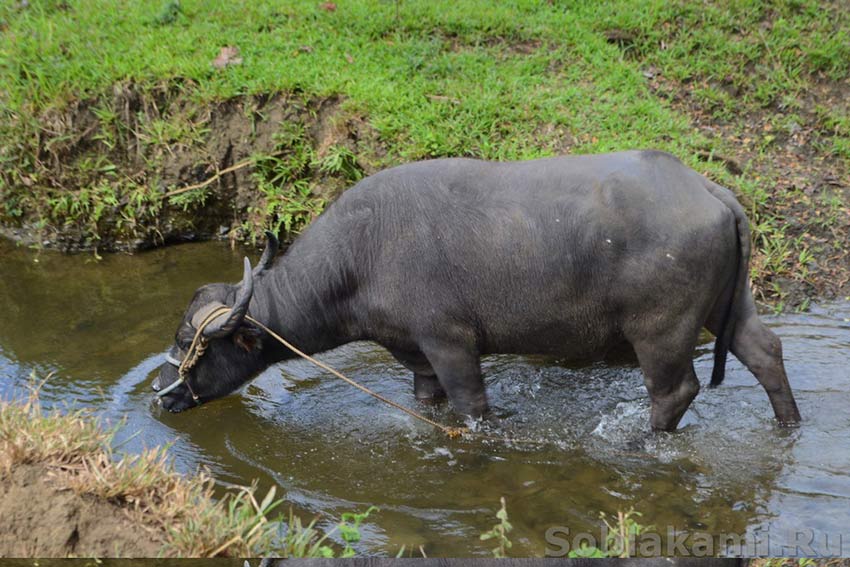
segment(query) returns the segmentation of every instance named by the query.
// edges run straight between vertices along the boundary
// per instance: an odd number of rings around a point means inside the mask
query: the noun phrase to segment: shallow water
[[[129,452],[173,440],[170,452],[179,468],[188,472],[204,464],[221,483],[247,484],[259,478],[261,491],[276,483],[296,513],[330,522],[344,512],[380,507],[364,524],[361,552],[394,554],[403,546],[435,556],[487,555],[491,546],[477,537],[493,525],[501,496],[506,497],[516,555],[541,555],[563,549],[546,531],[569,541],[581,531],[600,537],[600,514],[635,508],[666,544],[672,542],[668,529],[681,533],[738,534],[750,545],[745,554],[850,554],[850,303],[816,306],[808,313],[764,318],[783,339],[787,370],[805,421],[798,430],[777,428],[765,392],[737,360],[730,359],[725,385],[715,390],[704,389],[687,414],[678,434],[655,435],[648,430],[648,402],[639,369],[631,364],[572,366],[545,358],[502,356],[486,358],[484,368],[494,417],[481,426],[489,435],[538,442],[447,440],[427,426],[376,401],[305,362],[295,361],[271,368],[237,394],[182,414],[170,415],[151,403],[150,374],[159,364],[193,290],[204,282],[239,280],[241,253],[216,243],[183,245],[132,256],[91,257],[36,253],[0,243],[0,397],[19,396],[33,371],[42,376],[55,372],[41,393],[45,404],[95,407],[107,420],[126,419],[121,439]],[[356,343],[321,355],[322,360],[388,397],[413,407],[412,377],[383,350],[369,343]],[[711,344],[696,351],[696,371],[705,384],[711,372]],[[419,408],[440,422],[457,422],[447,407]],[[713,553],[737,552],[715,542]]]

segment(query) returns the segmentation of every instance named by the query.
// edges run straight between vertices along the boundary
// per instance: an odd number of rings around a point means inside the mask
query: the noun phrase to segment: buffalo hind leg
[[[734,337],[730,346],[731,352],[753,373],[768,395],[777,420],[784,425],[797,425],[801,419],[784,367],[781,340],[759,320],[754,301],[750,293],[745,292],[738,311]],[[706,325],[711,332],[717,335],[725,306],[716,307]]]
[[[436,373],[439,382],[456,412],[476,418],[482,417],[488,408],[486,393],[480,367],[480,357],[475,347],[439,340],[433,340],[421,345],[422,350]]]
[[[797,425],[801,418],[784,367],[781,341],[778,336],[768,329],[758,317],[754,307],[747,311],[747,316],[737,323],[735,335],[731,345],[731,351],[755,376],[767,393],[777,420],[783,425]]]
[[[404,366],[409,370],[414,373],[414,394],[417,400],[426,403],[435,403],[446,398],[446,393],[440,384],[435,372],[425,356],[420,352],[411,352],[391,351],[391,354]]]
[[[417,400],[426,403],[435,403],[445,399],[447,395],[446,392],[440,384],[438,378],[434,375],[427,375],[414,373],[414,393]]]
[[[651,398],[651,412],[650,423],[653,430],[660,431],[674,431],[681,419],[700,389],[700,385],[695,373],[692,362],[693,346],[681,345],[681,337],[671,337],[667,340],[661,340],[649,342],[640,342],[634,345],[645,380],[646,387]]]

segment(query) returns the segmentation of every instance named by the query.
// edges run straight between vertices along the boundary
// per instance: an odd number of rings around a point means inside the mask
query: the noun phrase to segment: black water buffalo
[[[176,412],[232,392],[268,366],[294,355],[243,317],[247,312],[308,353],[321,352],[355,340],[375,340],[414,374],[415,397],[426,401],[447,396],[456,411],[478,417],[488,409],[479,357],[491,353],[548,354],[575,360],[598,359],[627,345],[636,353],[651,400],[651,426],[661,430],[673,430],[700,389],[692,361],[700,330],[706,326],[716,337],[712,385],[721,384],[729,348],[755,375],[770,397],[777,420],[786,425],[801,419],[784,370],[780,341],[759,319],[748,285],[750,238],[747,219],[733,193],[693,171],[669,154],[656,151],[632,151],[601,155],[562,157],[510,163],[494,163],[468,159],[440,159],[395,167],[362,180],[333,203],[275,263],[276,242],[272,237],[259,266],[252,273],[248,259],[241,285],[209,284],[197,290],[177,331],[176,343],[154,383],[165,408]],[[235,307],[230,315],[219,316],[203,333],[210,341],[205,353],[181,382],[176,369],[204,316],[221,304]]]

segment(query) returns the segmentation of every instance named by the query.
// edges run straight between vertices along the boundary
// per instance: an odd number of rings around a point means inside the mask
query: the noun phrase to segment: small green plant
[[[375,506],[370,506],[364,513],[343,513],[341,521],[337,526],[341,537],[345,543],[345,547],[341,555],[344,558],[353,557],[355,554],[352,544],[359,542],[361,538],[360,527],[361,523],[374,511],[378,510]]]
[[[499,520],[499,523],[495,524],[492,529],[480,535],[480,541],[495,540],[497,546],[491,550],[492,553],[495,558],[503,558],[507,557],[507,550],[512,547],[512,543],[507,535],[513,528],[508,519],[505,498],[500,498],[501,506],[495,517]]]
[[[600,517],[606,528],[606,538],[602,549],[583,543],[579,549],[570,551],[567,557],[578,558],[592,558],[611,557],[624,558],[633,557],[636,551],[635,546],[637,538],[651,528],[651,526],[644,526],[635,519],[643,516],[632,509],[626,512],[619,511],[615,521],[608,518],[606,514],[601,513]]]
[[[616,523],[608,520],[604,513],[601,516],[607,528],[607,536],[606,545],[609,556],[625,558],[633,556],[635,552],[634,546],[636,538],[652,527],[646,526],[640,524],[635,518],[639,518],[643,515],[631,509],[627,512],[618,512]]]
[[[281,545],[273,552],[283,558],[334,558],[334,549],[326,544],[329,536],[318,531],[315,527],[317,520],[313,520],[305,526],[300,518],[294,515],[290,509],[290,514]]]
[[[362,178],[363,173],[356,161],[356,157],[351,150],[343,146],[334,145],[329,148],[324,158],[319,161],[319,170],[324,173],[342,175],[348,182],[355,182]]]
[[[787,293],[778,283],[774,282],[770,284],[773,295],[776,299],[773,304],[772,309],[774,315],[780,315],[785,312],[787,299]]]
[[[344,513],[339,523],[332,529],[323,534],[315,527],[318,519],[314,519],[305,526],[299,517],[293,515],[291,511],[282,541],[272,549],[264,550],[265,554],[272,553],[284,558],[332,558],[337,557],[346,558],[355,557],[355,549],[351,546],[361,540],[360,525],[370,514],[378,509],[373,506],[361,513]],[[331,536],[337,531],[345,544],[343,550],[338,554],[330,543]]]
[[[94,135],[94,139],[99,141],[105,145],[108,150],[112,150],[117,146],[116,131],[120,124],[119,117],[111,105],[105,103],[101,105],[93,107],[92,111],[100,123],[100,127]]]
[[[589,546],[586,542],[582,542],[578,549],[569,550],[568,557],[571,558],[606,558],[610,556],[597,547],[593,546]]]

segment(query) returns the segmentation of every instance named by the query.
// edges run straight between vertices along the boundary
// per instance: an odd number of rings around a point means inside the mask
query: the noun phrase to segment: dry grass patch
[[[278,543],[281,525],[266,518],[279,504],[272,488],[262,501],[258,501],[253,487],[230,493],[220,500],[213,499],[213,481],[205,472],[187,478],[177,473],[167,461],[165,448],[151,449],[139,455],[117,455],[111,446],[116,429],[103,429],[96,417],[86,410],[63,412],[42,410],[35,387],[23,403],[0,401],[0,481],[9,480],[16,469],[31,466],[42,467],[47,473],[41,480],[48,483],[57,491],[70,491],[81,497],[105,501],[118,508],[131,520],[144,529],[143,533],[128,533],[130,539],[148,537],[162,544],[160,554],[170,556],[248,556],[280,549]]]

